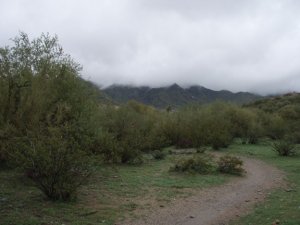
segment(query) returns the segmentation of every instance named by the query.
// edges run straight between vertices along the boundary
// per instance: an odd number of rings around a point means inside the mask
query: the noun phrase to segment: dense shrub
[[[295,144],[288,140],[280,140],[278,141],[274,141],[271,146],[272,146],[272,148],[278,155],[283,156],[289,156],[295,154]]]
[[[42,130],[38,133],[30,133],[27,137],[17,140],[15,145],[16,149],[12,157],[14,157],[16,163],[25,171],[29,178],[31,178],[39,189],[50,199],[55,200],[68,200],[75,196],[77,188],[84,182],[89,174],[87,159],[86,155],[81,149],[74,139],[70,139],[66,138],[66,132],[64,132],[60,129],[52,127],[46,130]]]
[[[186,139],[189,134],[185,131],[188,126],[187,127],[186,121],[183,121],[183,116],[181,112],[173,112],[175,113],[170,113],[165,116],[162,122],[162,126],[161,127],[163,134],[169,142],[170,144],[175,146],[178,148],[182,148],[191,147],[191,141]],[[187,115],[185,118],[189,118]]]
[[[4,126],[0,127],[0,164],[6,164],[8,159],[9,153],[12,148],[10,140],[10,136],[13,135],[15,136],[16,135],[16,131],[13,126],[8,125],[6,126],[2,125]]]
[[[196,150],[197,153],[204,153],[209,150],[208,149],[208,148],[204,146],[200,146],[202,147],[197,147]]]
[[[201,154],[203,155],[195,155],[191,157],[183,158],[177,161],[174,166],[170,168],[171,171],[180,172],[189,172],[194,173],[207,174],[213,172],[215,169],[215,165],[213,159],[211,155],[207,155]]]
[[[125,163],[142,163],[142,153],[152,151],[156,149],[160,149],[169,145],[169,143],[163,132],[162,127],[164,115],[163,113],[150,107],[144,105],[133,101],[131,101],[127,104],[116,107],[112,106],[102,107],[94,120],[96,121],[98,127],[102,127],[98,133],[99,140],[95,142],[95,147],[93,153],[102,154],[105,160],[105,161],[114,163],[118,162]]]
[[[216,103],[211,105],[205,106],[199,106],[195,105],[187,107],[171,114],[169,116],[164,124],[163,128],[165,136],[169,139],[171,144],[176,146],[178,148],[189,148],[193,147],[197,148],[204,145],[208,145],[212,146],[216,149],[223,147],[227,147],[231,142],[233,137],[229,118],[226,112],[229,107],[227,104],[220,103]]]
[[[291,138],[294,143],[300,144],[300,131],[296,131],[290,134]]]
[[[117,142],[115,141],[115,137],[110,133],[106,131],[102,130],[101,129],[100,134],[98,134],[98,139],[95,139],[94,146],[92,149],[94,154],[101,154],[103,158],[104,162],[109,163],[116,163],[119,161],[120,153],[119,154],[120,149]]]
[[[261,121],[259,114],[261,114],[262,113],[256,110],[251,110],[243,108],[236,106],[231,106],[228,110],[227,114],[229,118],[232,129],[232,133],[233,137],[242,139],[243,144],[253,144],[257,143],[258,139],[263,136],[263,131]]]
[[[153,158],[157,160],[161,160],[166,158],[166,153],[164,151],[158,150],[156,150],[152,152],[152,154]]]
[[[49,198],[67,200],[74,196],[77,188],[82,182],[82,178],[86,177],[87,172],[83,163],[85,157],[83,151],[90,149],[94,137],[94,125],[90,118],[97,108],[97,104],[79,75],[80,66],[64,53],[56,37],[44,35],[32,41],[22,32],[19,37],[15,38],[13,47],[0,48],[0,97],[1,101],[0,114],[0,156],[20,168],[24,168],[37,185]]]
[[[124,147],[121,149],[121,153],[120,155],[121,159],[121,163],[134,164],[142,164],[143,162],[142,152],[137,149],[131,149],[131,148],[127,146],[128,147]]]
[[[266,125],[266,130],[267,134],[271,139],[276,140],[282,139],[287,134],[288,130],[287,124],[285,120],[278,115],[274,114],[276,115],[268,115],[270,116],[269,121],[270,119],[269,124]]]
[[[162,128],[162,122],[164,118],[162,114],[159,112],[155,112],[154,116],[151,112],[151,114],[142,115],[143,117],[143,125],[141,130],[140,131],[141,135],[140,137],[142,141],[140,147],[141,151],[146,152],[153,151],[151,150],[157,149],[161,149],[170,145],[170,142],[164,134]]]
[[[221,148],[227,148],[230,144],[232,140],[232,137],[224,133],[217,136],[211,140],[213,149],[217,150]]]
[[[274,97],[266,98],[248,105],[253,108],[258,108],[265,112],[264,113],[260,113],[259,118],[263,125],[264,135],[276,140],[284,139],[285,136],[293,136],[293,141],[296,143],[300,143],[300,136],[296,134],[300,132],[300,93],[289,93],[284,95]]]
[[[102,111],[97,119],[99,124],[102,128],[102,134],[100,135],[100,139],[97,153],[98,152],[103,155],[105,160],[109,162],[134,163],[142,163],[142,153],[141,149],[144,143],[143,122],[143,117],[138,113],[132,109],[126,106],[122,106],[118,108],[112,107],[107,107],[102,109]]]
[[[205,121],[205,132],[207,132],[208,138],[208,144],[210,144],[216,150],[220,148],[227,147],[232,142],[233,138],[232,129],[230,121],[228,112],[231,107],[231,106],[226,104],[217,102],[209,106],[204,115],[205,115],[206,120]]]
[[[218,167],[218,171],[222,172],[223,173],[236,174],[241,175],[244,171],[243,167],[242,169],[243,161],[237,157],[228,155],[226,155],[221,157],[220,157],[218,161],[217,160]]]

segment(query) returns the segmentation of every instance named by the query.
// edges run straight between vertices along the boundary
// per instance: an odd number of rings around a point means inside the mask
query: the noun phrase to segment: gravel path
[[[284,183],[283,180],[284,174],[278,169],[259,160],[242,157],[244,163],[244,167],[247,173],[244,177],[238,177],[226,184],[221,186],[202,190],[197,194],[188,198],[175,200],[169,205],[163,208],[153,209],[146,217],[133,221],[122,222],[123,225],[224,225],[228,224],[230,220],[236,219],[242,215],[246,214],[254,207],[256,203],[263,201],[265,197],[272,188],[280,187]]]

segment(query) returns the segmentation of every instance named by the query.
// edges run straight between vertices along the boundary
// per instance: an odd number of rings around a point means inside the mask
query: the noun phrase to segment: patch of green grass
[[[136,209],[144,209],[152,205],[148,203],[154,201],[168,203],[172,198],[184,197],[191,194],[190,189],[203,188],[222,184],[230,177],[216,174],[211,175],[185,174],[170,173],[169,169],[173,161],[182,156],[169,156],[164,160],[149,160],[144,164],[140,166],[117,165],[113,166],[107,165],[103,165],[95,166],[95,172],[88,183],[79,190],[77,199],[71,202],[66,203],[62,202],[54,202],[46,200],[40,191],[33,186],[31,182],[16,171],[10,170],[0,170],[0,217],[1,225],[38,225],[42,224],[47,225],[91,225],[95,224],[112,225],[117,220],[126,216],[133,216]]]
[[[258,145],[247,145],[235,144],[229,147],[228,152],[258,158],[276,166],[287,173],[287,178],[289,183],[289,187],[273,191],[265,202],[259,205],[255,208],[254,212],[244,217],[241,220],[231,223],[237,225],[243,224],[244,225],[271,225],[276,219],[280,220],[280,224],[285,225],[300,225],[300,158],[299,154],[291,157],[286,157],[278,156],[271,148],[269,144],[265,143],[262,143]]]

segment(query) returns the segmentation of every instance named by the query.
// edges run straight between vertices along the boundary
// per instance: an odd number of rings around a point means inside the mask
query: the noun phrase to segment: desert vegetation
[[[207,105],[193,104],[173,109],[158,109],[133,101],[117,105],[105,98],[100,91],[91,84],[80,77],[80,66],[69,55],[65,54],[57,39],[46,34],[32,40],[23,32],[13,40],[12,46],[0,47],[0,152],[1,174],[23,174],[20,179],[27,179],[31,181],[29,186],[38,188],[50,200],[68,201],[76,199],[78,193],[88,187],[100,170],[109,174],[116,167],[127,170],[141,170],[145,167],[149,169],[149,162],[157,165],[157,171],[151,171],[146,173],[164,173],[163,178],[170,183],[163,183],[162,178],[153,178],[155,185],[148,180],[144,181],[151,186],[176,186],[176,179],[183,179],[180,187],[195,187],[198,181],[192,181],[191,174],[182,172],[209,174],[208,183],[221,183],[225,180],[220,173],[243,174],[243,161],[234,156],[224,156],[214,161],[212,156],[204,152],[211,149],[224,151],[234,143],[239,142],[241,146],[255,146],[261,139],[266,140],[268,146],[281,156],[290,156],[297,155],[297,146],[300,142],[300,94],[293,94],[259,101],[243,106],[222,102],[217,102]],[[195,155],[185,156],[169,156],[165,148],[170,147],[180,149],[196,149]],[[0,214],[0,218],[10,213],[10,209],[5,208]],[[10,189],[7,180],[0,188]],[[13,220],[7,219],[3,224],[16,224]],[[106,186],[103,191],[114,191],[115,186],[110,189]],[[0,193],[0,199],[6,199],[5,193]],[[107,185],[121,185],[112,182]],[[112,175],[118,177],[118,171]],[[28,224],[39,224],[33,222]],[[41,196],[40,201],[44,201]]]

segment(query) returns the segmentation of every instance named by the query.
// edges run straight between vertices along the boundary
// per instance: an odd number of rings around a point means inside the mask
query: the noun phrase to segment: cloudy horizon
[[[39,36],[43,32],[58,35],[60,43],[69,54],[83,66],[82,76],[102,86],[108,86],[114,84],[148,85],[154,87],[165,86],[176,83],[182,86],[199,85],[216,90],[226,89],[232,91],[248,91],[263,94],[268,94],[295,91],[300,92],[300,2],[295,0],[243,0],[239,1],[229,0],[191,0],[187,2],[176,0],[89,0],[65,1],[51,0],[30,0],[26,1],[18,0],[0,0],[0,26],[1,30],[0,47],[11,44],[9,39],[14,37],[22,30],[32,38]]]

